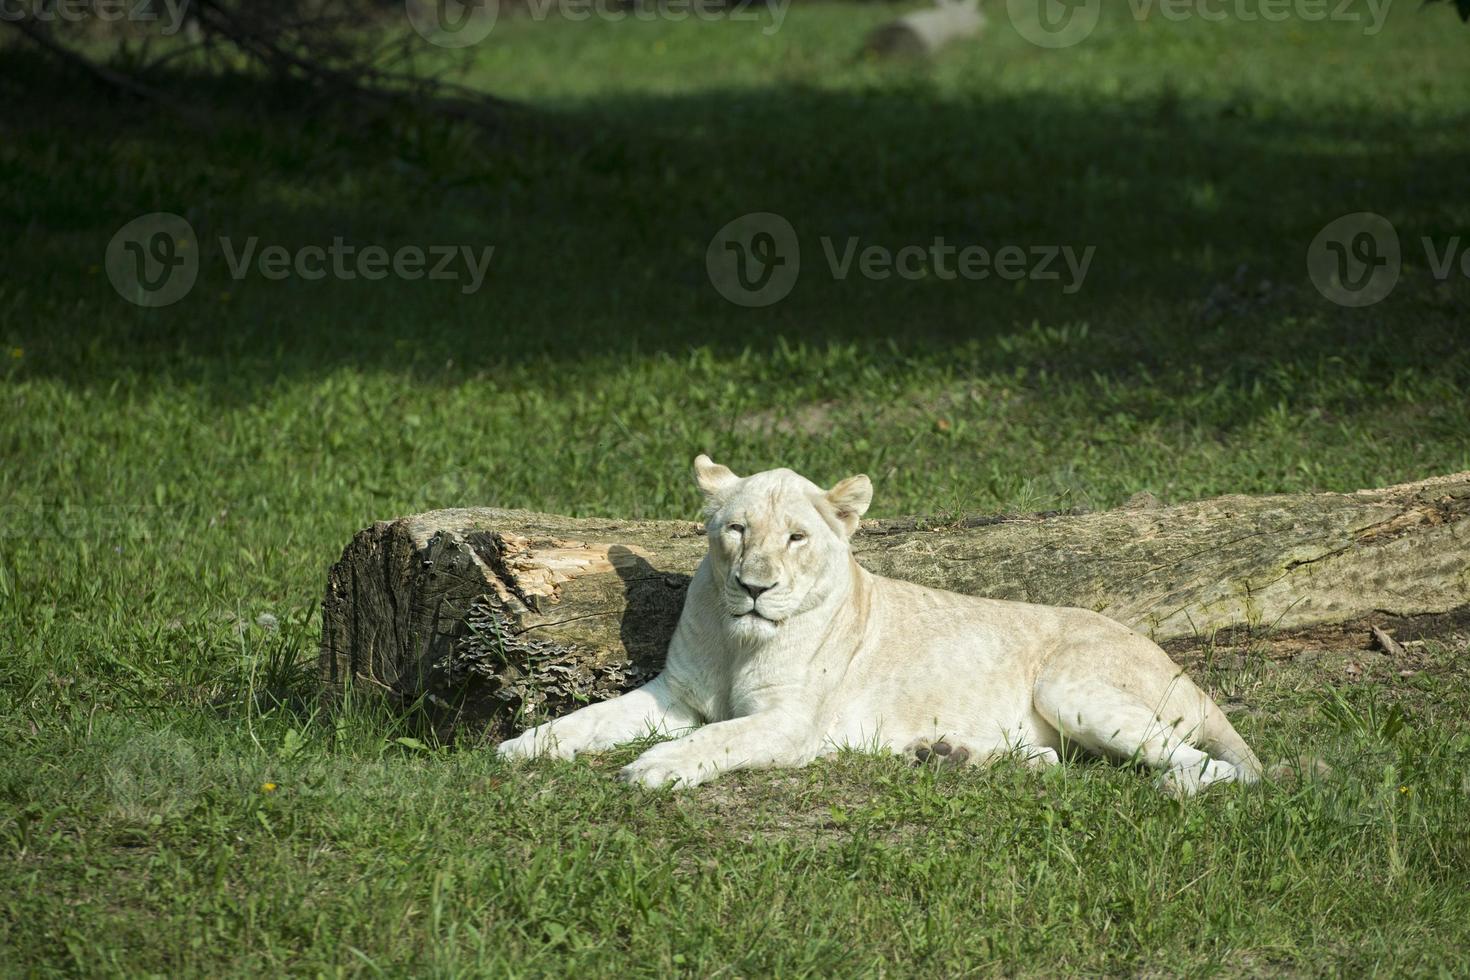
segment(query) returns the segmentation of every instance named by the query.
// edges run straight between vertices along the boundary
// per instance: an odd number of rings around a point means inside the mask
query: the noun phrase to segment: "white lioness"
[[[1154,642],[1095,612],[963,596],[873,575],[858,565],[848,544],[872,498],[867,476],[851,476],[827,492],[787,468],[741,478],[702,455],[693,463],[697,483],[705,496],[709,550],[692,579],[663,673],[638,690],[541,725],[501,744],[500,756],[569,758],[652,733],[683,735],[651,747],[620,772],[622,779],[652,787],[675,783],[690,787],[735,768],[803,765],[842,746],[875,747],[947,764],[974,762],[1010,752],[1038,764],[1056,763],[1064,744],[1161,770],[1160,789],[1182,795],[1219,781],[1258,779],[1261,764],[1220,710]]]

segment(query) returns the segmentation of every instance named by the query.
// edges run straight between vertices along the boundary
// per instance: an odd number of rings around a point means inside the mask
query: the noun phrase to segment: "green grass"
[[[7,244],[0,308],[0,973],[708,974],[1463,973],[1470,967],[1467,644],[1415,647],[1412,677],[1379,660],[1350,675],[1339,658],[1184,657],[1268,759],[1321,754],[1331,776],[1171,803],[1138,774],[1102,765],[932,774],[854,755],[798,773],[742,774],[690,794],[633,793],[608,778],[632,749],[584,764],[509,769],[478,748],[432,749],[369,703],[329,718],[315,712],[311,674],[324,572],[353,531],[373,520],[436,506],[483,504],[590,514],[684,517],[698,512],[687,462],[705,449],[742,472],[787,463],[826,483],[860,470],[876,479],[875,515],[1116,505],[1143,488],[1170,502],[1219,493],[1352,489],[1470,468],[1466,281],[1435,282],[1417,240],[1470,240],[1465,101],[1453,84],[1470,37],[1448,11],[1397,4],[1377,37],[1345,24],[1175,23],[1108,16],[1084,45],[1058,52],[1027,46],[994,10],[986,39],[922,68],[853,61],[862,33],[888,9],[796,4],[775,36],[742,24],[504,22],[459,65],[466,81],[529,104],[494,135],[424,118],[302,103],[298,91],[219,85],[212,132],[98,93],[16,51],[0,60],[0,96],[38,109],[0,118],[0,230]],[[1098,246],[1085,287],[1068,296],[1048,282],[833,281],[821,264],[822,235],[874,242]],[[486,288],[467,297],[453,283],[231,280],[218,236],[273,244],[496,245]],[[120,301],[101,266],[114,230],[154,209],[188,215],[204,240],[201,282],[178,306],[144,311]],[[1388,216],[1405,244],[1404,277],[1387,301],[1358,311],[1329,305],[1306,279],[1306,246],[1329,219],[1360,209]],[[798,227],[805,271],[789,298],[760,311],[728,305],[705,280],[705,246],[731,217],[776,210]]]

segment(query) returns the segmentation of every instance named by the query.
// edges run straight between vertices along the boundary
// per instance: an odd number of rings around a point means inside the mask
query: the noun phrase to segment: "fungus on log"
[[[1267,641],[1311,631],[1360,631],[1367,646],[1372,624],[1425,632],[1470,613],[1470,472],[1382,489],[1345,493],[1225,497],[1165,507],[1138,505],[1097,513],[866,522],[852,542],[856,556],[869,571],[968,594],[1092,608],[1149,635],[1175,653],[1200,646],[1220,631],[1252,631]],[[402,700],[428,704],[442,731],[501,737],[528,720],[550,717],[641,684],[657,674],[679,614],[687,582],[707,549],[701,528],[692,522],[580,519],[510,510],[456,508],[380,522],[357,534],[331,570],[323,603],[321,674],[330,698],[354,679]]]

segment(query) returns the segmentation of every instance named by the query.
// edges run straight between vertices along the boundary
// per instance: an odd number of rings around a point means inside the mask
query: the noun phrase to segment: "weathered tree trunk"
[[[1416,483],[1348,494],[1233,496],[1167,507],[1136,506],[1093,514],[971,518],[954,522],[868,521],[853,542],[859,561],[876,573],[970,594],[1093,608],[1143,632],[1173,650],[1201,645],[1220,630],[1250,629],[1274,637],[1350,624],[1368,640],[1370,624],[1404,625],[1400,619],[1470,611],[1470,472]],[[518,511],[461,508],[378,523],[356,535],[330,573],[323,606],[322,677],[334,695],[351,679],[430,705],[443,728],[499,736],[527,718],[551,716],[628,689],[657,673],[679,614],[687,582],[706,550],[702,529],[694,523],[577,519]]]
[[[934,8],[912,12],[872,30],[865,39],[863,53],[877,57],[927,57],[953,41],[977,35],[985,26],[985,19],[974,0],[939,0]]]

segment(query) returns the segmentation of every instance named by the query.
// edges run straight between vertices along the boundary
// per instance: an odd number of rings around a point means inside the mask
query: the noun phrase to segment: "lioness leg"
[[[661,675],[648,684],[617,698],[591,705],[532,729],[502,743],[496,752],[503,758],[525,758],[538,757],[569,759],[579,753],[599,751],[648,734],[668,734],[696,726],[699,720],[692,711],[681,703]]]
[[[813,733],[802,724],[792,725],[792,716],[786,712],[768,711],[706,725],[679,739],[652,746],[619,773],[620,780],[653,788],[674,784],[690,787],[706,782],[723,772],[738,769],[803,766],[819,755],[820,743]]]
[[[1156,710],[1129,693],[1100,680],[1074,680],[1065,678],[1040,680],[1036,686],[1035,707],[1042,717],[1056,728],[1063,739],[1074,742],[1089,751],[1107,757],[1140,763],[1163,772],[1155,785],[1174,795],[1190,795],[1213,783],[1235,780],[1239,775],[1235,766],[1212,758],[1191,743],[1198,738],[1202,719],[1177,711],[1172,719],[1162,705]]]

